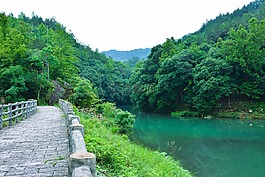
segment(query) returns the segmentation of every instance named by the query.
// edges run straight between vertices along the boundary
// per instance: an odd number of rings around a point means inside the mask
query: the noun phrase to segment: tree
[[[8,67],[1,69],[0,70],[1,75],[0,80],[1,85],[0,90],[0,95],[5,98],[5,102],[12,102],[24,100],[23,95],[24,92],[28,90],[27,86],[26,88],[25,78],[23,70],[24,69],[20,66],[12,66]]]
[[[74,45],[73,40],[70,35],[66,33],[65,28],[58,24],[56,30],[51,33],[51,39],[53,39],[49,41],[50,45],[50,49],[52,53],[55,62],[51,65],[49,66],[50,70],[50,75],[51,79],[55,80],[59,80],[61,82],[66,82],[70,83],[70,81],[77,76],[78,70],[78,69],[75,65],[77,61],[77,59],[75,55],[75,48],[72,46]]]
[[[159,45],[152,48],[151,53],[148,57],[148,59],[138,64],[132,74],[131,79],[130,77],[130,82],[132,86],[132,92],[131,97],[132,101],[139,109],[148,111],[155,110],[156,110],[157,106],[156,91],[157,79],[156,74],[159,67],[160,59],[163,49],[164,48],[160,45]]]
[[[229,66],[225,60],[212,58],[205,58],[200,64],[196,65],[196,67],[192,69],[193,79],[194,84],[193,89],[194,94],[193,101],[193,106],[197,112],[202,113],[208,113],[213,110],[220,107],[219,102],[220,99],[225,96],[229,96],[231,93],[231,81],[229,76],[231,72],[231,66]]]
[[[174,56],[170,58],[166,58],[161,64],[161,67],[160,67],[156,76],[158,79],[158,83],[156,87],[158,100],[157,103],[158,109],[163,110],[172,110],[176,109],[177,104],[184,103],[184,93],[187,88],[191,82],[192,78],[191,77],[192,64],[190,62],[189,64],[190,58],[186,58],[186,52],[182,53]]]
[[[239,92],[243,95],[253,98],[260,98],[260,96],[264,94],[264,83],[262,79],[264,75],[265,57],[265,52],[262,48],[265,42],[265,20],[258,22],[256,18],[249,19],[249,29],[247,30],[241,25],[238,30],[231,29],[229,33],[229,38],[226,40],[219,40],[217,45],[221,47],[222,51],[223,58],[227,60],[233,67],[233,76],[237,83]]]
[[[92,84],[91,84],[89,80],[83,79],[81,79],[77,84],[75,88],[74,87],[74,92],[71,96],[70,98],[71,102],[77,106],[77,107],[82,108],[89,108],[98,101],[98,97],[96,89],[94,89]]]
[[[7,23],[8,19],[6,15],[4,14],[6,13],[0,13],[0,26],[1,34],[0,32],[1,37],[1,40],[5,40],[7,32]]]
[[[177,49],[177,45],[176,45],[177,43],[173,37],[169,39],[169,38],[166,39],[166,43],[165,41],[162,45],[163,50],[161,54],[160,60],[164,60],[165,58],[169,58],[178,53]]]

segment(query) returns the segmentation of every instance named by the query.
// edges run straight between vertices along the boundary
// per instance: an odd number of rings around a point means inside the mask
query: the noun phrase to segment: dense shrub
[[[133,125],[135,121],[135,115],[133,115],[129,112],[127,111],[123,111],[120,109],[119,108],[116,112],[114,120],[115,125],[119,127],[119,133],[123,134],[127,134],[127,135],[131,133],[132,133],[133,129]]]
[[[132,115],[130,112],[121,110],[122,109],[117,109],[114,103],[104,102],[106,103],[98,104],[95,106],[96,113],[101,114],[104,118],[103,122],[108,126],[115,126],[118,133],[128,135],[132,133],[134,121],[135,121],[135,115]]]

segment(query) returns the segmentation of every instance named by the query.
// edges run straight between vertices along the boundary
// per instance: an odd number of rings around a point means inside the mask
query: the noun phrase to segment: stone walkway
[[[68,164],[67,160],[68,152],[68,141],[66,129],[66,121],[61,110],[59,108],[50,106],[40,106],[35,114],[28,118],[10,127],[6,127],[0,130],[0,176],[33,177],[57,177],[68,176]]]

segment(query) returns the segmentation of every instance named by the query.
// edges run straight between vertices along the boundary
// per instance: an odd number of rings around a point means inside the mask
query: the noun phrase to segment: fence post
[[[25,108],[25,113],[27,119],[28,117],[28,101],[26,101]]]
[[[12,126],[12,105],[10,102],[8,105],[8,114],[9,126]]]
[[[17,101],[15,104],[16,109],[15,107],[15,115],[16,117],[15,118],[17,124],[18,122],[18,115],[19,103]]]
[[[84,139],[84,130],[83,125],[80,124],[80,120],[79,116],[76,116],[73,110],[71,103],[63,100],[59,100],[59,104],[67,119],[68,136],[69,144],[69,149],[70,157],[68,158],[69,162],[69,174],[70,176],[79,177],[96,177],[96,156],[92,153],[87,152],[87,151]]]
[[[31,107],[32,109],[32,104],[30,100],[28,103],[28,111],[29,117],[31,114],[31,110],[32,112]]]
[[[34,114],[37,110],[37,100],[35,100],[34,103]]]
[[[23,119],[26,118],[26,101],[24,101],[23,104],[23,108],[22,111],[23,109],[22,115],[23,113]]]
[[[37,101],[35,100],[32,101],[25,101],[13,103],[9,103],[4,105],[0,104],[0,129],[2,129],[4,125],[3,126],[3,122],[8,122],[8,125],[11,126],[15,123],[18,123],[20,119],[21,121],[26,118],[27,118],[31,115],[37,111]]]
[[[3,107],[4,106],[0,105],[0,128],[1,130],[3,126],[2,125],[3,120],[2,122],[3,119],[2,118],[3,111]]]
[[[20,107],[21,122],[24,118],[24,101],[22,101]]]
[[[73,176],[84,176],[81,174],[86,174],[86,176],[92,177],[96,177],[96,157],[93,153],[83,152],[77,152],[72,154],[71,153],[69,162],[70,170],[70,174],[73,174]],[[79,169],[83,167],[83,171],[82,169]]]

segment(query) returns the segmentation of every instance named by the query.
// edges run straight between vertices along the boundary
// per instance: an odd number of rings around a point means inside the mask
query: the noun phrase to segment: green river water
[[[160,151],[165,152],[181,162],[182,166],[192,172],[195,176],[202,177],[265,177],[265,121],[253,120],[240,120],[218,119],[207,120],[195,118],[190,118],[186,119],[180,118],[172,118],[168,116],[156,114],[148,114],[138,113],[134,128],[134,132],[131,138],[131,140],[149,147],[155,150],[159,149]]]

